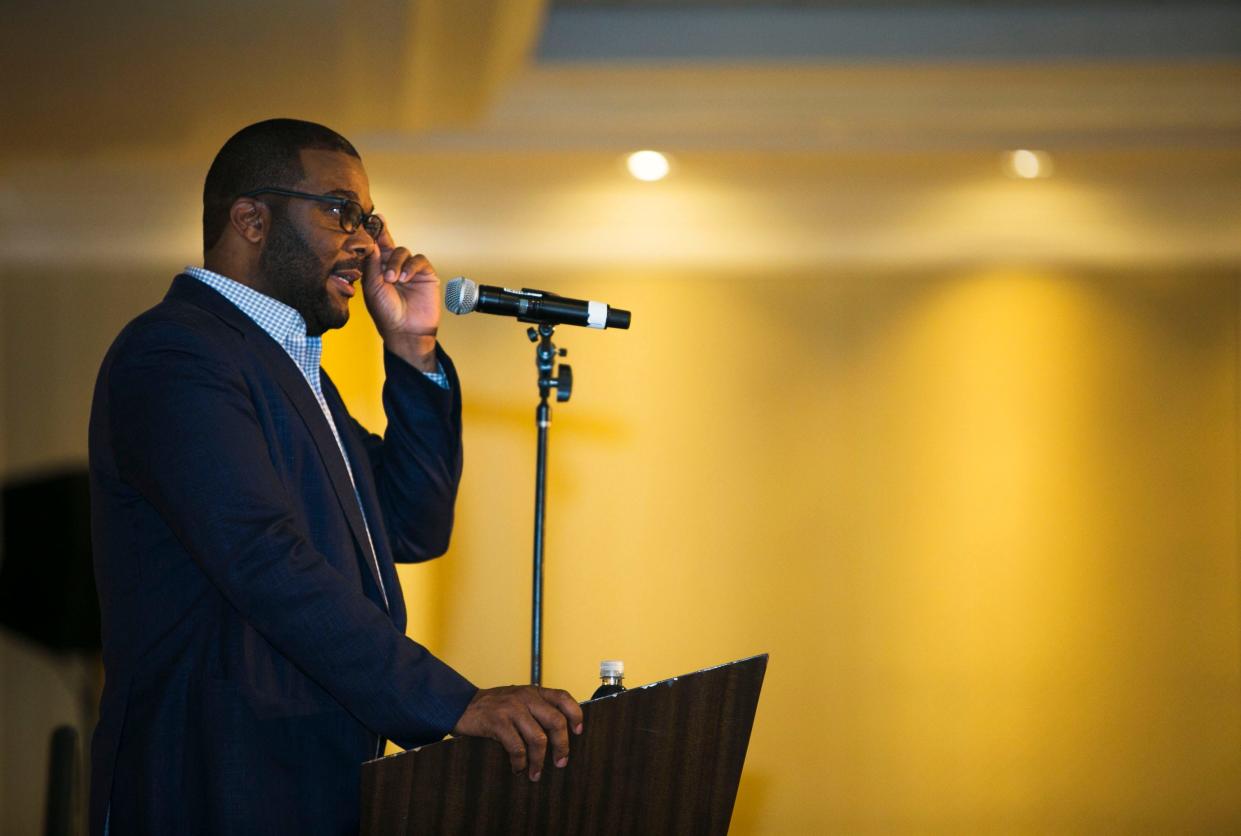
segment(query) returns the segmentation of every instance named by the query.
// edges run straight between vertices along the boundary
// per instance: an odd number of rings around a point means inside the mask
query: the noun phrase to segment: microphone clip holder
[[[537,329],[533,327],[527,328],[527,335],[530,341],[538,343],[536,347],[536,366],[539,372],[538,383],[541,398],[546,398],[549,390],[554,388],[556,392],[556,400],[561,403],[568,402],[571,398],[573,377],[571,365],[560,363],[558,375],[556,368],[556,358],[567,356],[567,349],[557,348],[551,341],[554,331],[554,325],[547,323],[540,323]]]

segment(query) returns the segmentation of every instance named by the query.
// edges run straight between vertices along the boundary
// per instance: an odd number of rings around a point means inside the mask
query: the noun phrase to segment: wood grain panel
[[[628,834],[639,833],[722,834],[727,832],[767,662],[766,654],[648,685],[583,705],[585,731],[571,742],[570,764],[558,770],[547,760],[540,783],[510,772],[507,755],[497,742],[479,738],[455,738],[362,765],[362,834]]]

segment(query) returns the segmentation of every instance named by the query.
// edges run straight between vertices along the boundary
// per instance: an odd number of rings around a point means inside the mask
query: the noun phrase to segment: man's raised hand
[[[426,371],[434,371],[436,367],[434,348],[440,317],[440,279],[426,256],[412,253],[408,248],[396,246],[389,228],[386,224],[366,264],[363,281],[363,293],[368,310],[387,348],[413,365]]]

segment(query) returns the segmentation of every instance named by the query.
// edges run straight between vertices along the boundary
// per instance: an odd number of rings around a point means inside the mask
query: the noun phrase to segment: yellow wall
[[[631,683],[643,683],[765,650],[772,658],[734,818],[736,833],[990,833],[1217,832],[1241,828],[1241,582],[1238,576],[1238,285],[1235,273],[1206,270],[1140,274],[1016,268],[796,276],[770,281],[747,274],[603,271],[556,283],[559,292],[606,299],[636,312],[630,333],[559,330],[579,381],[571,404],[553,408],[549,514],[545,681],[588,696],[599,658],[625,658]],[[466,465],[453,548],[445,560],[403,571],[413,634],[483,685],[522,681],[528,672],[529,543],[533,470],[533,353],[518,324],[487,316],[447,317],[441,333],[465,380]],[[379,423],[377,346],[359,304],[350,327],[329,337],[326,364],[357,413]],[[505,284],[541,282],[505,273]]]

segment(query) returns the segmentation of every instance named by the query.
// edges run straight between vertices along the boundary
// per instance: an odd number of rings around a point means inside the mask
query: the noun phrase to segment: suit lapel
[[[359,496],[366,513],[367,520],[371,521],[370,532],[376,555],[376,562],[383,578],[383,584],[388,593],[390,612],[394,622],[403,628],[405,615],[404,603],[401,595],[394,592],[400,588],[395,573],[395,565],[385,526],[379,523],[384,518],[367,450],[362,441],[352,430],[352,420],[338,391],[328,375],[324,372],[321,376],[324,395],[340,433],[346,452],[354,466],[353,470]],[[377,566],[371,565],[372,574]]]
[[[313,392],[298,366],[281,346],[230,301],[208,286],[190,276],[182,275],[176,278],[167,298],[188,301],[210,310],[241,333],[257,358],[283,391],[304,423],[317,448],[367,570],[378,586],[378,580],[364,521],[341,451]],[[336,420],[343,439],[347,434]]]

